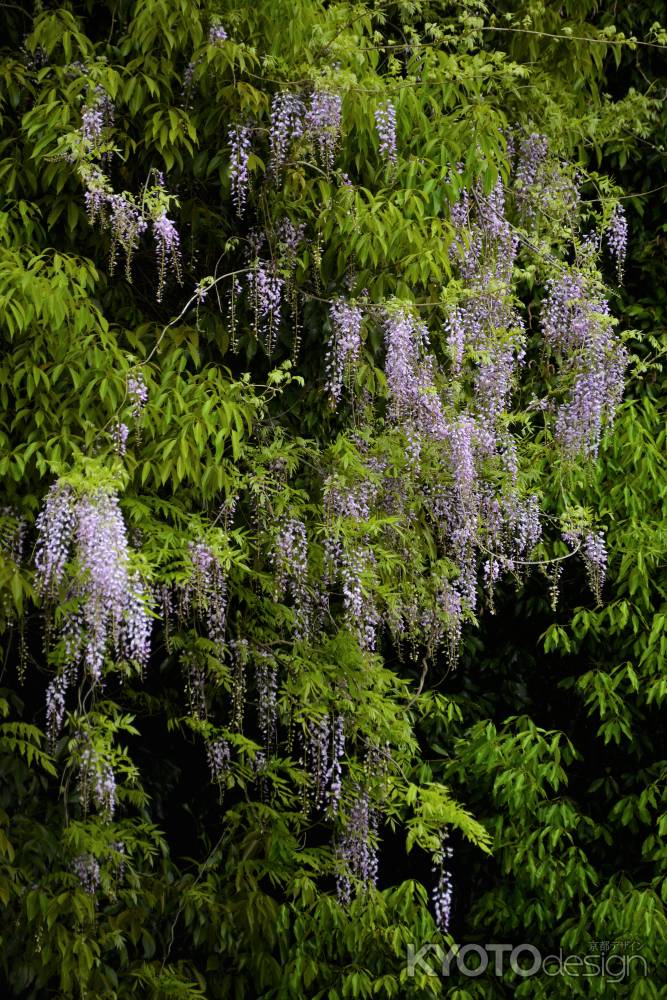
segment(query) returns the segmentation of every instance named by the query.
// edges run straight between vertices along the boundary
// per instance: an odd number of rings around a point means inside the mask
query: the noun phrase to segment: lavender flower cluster
[[[227,612],[227,585],[226,576],[219,558],[204,541],[189,543],[189,553],[190,563],[189,574],[181,589],[182,614],[187,614],[191,608],[205,620],[208,637],[219,647],[221,656],[225,640]]]
[[[562,360],[565,374],[570,383],[569,398],[557,409],[555,433],[566,457],[574,459],[581,455],[593,457],[597,454],[604,426],[612,424],[622,396],[624,372],[628,356],[618,337],[614,336],[608,302],[592,287],[590,279],[582,272],[572,269],[549,281],[541,315],[542,330],[546,342]]]
[[[303,135],[304,127],[305,108],[302,99],[296,94],[290,91],[278,91],[273,98],[271,108],[271,116],[269,133],[270,157],[270,170],[276,179],[280,178],[290,149],[293,143]]]
[[[251,152],[251,128],[247,125],[231,126],[228,133],[230,149],[230,174],[232,199],[239,217],[243,216],[247,200],[249,185],[249,176],[248,163]]]
[[[290,594],[294,603],[294,628],[295,638],[302,640],[307,638],[311,630],[312,602],[308,585],[308,548],[306,530],[303,520],[293,517],[284,520],[277,533],[274,547],[273,560],[276,572],[276,583],[279,596]]]
[[[50,604],[64,591],[68,599],[60,627],[67,667],[74,669],[81,661],[94,682],[100,682],[105,655],[113,651],[117,656],[133,660],[142,668],[146,665],[150,652],[150,631],[149,598],[137,573],[132,570],[125,526],[116,493],[99,490],[89,494],[77,495],[69,485],[57,481],[51,488],[37,520],[38,537],[35,558],[37,589]],[[50,714],[55,721],[61,713],[57,696],[59,689],[53,688],[52,693],[54,700]]]
[[[334,406],[340,402],[345,377],[351,375],[359,358],[361,347],[361,331],[363,316],[360,308],[342,298],[335,298],[331,305],[330,314],[332,333],[326,357],[326,389]]]
[[[333,815],[337,815],[342,788],[342,760],[345,748],[344,722],[341,716],[336,716],[333,720],[328,714],[318,718],[309,720],[306,727],[305,748],[305,764],[311,779],[311,796],[315,808],[323,808],[328,804]]]
[[[397,164],[396,114],[396,110],[391,100],[386,100],[375,110],[375,123],[378,136],[380,153],[385,159],[387,163],[393,166]]]
[[[271,264],[257,260],[254,267],[250,271],[247,276],[248,291],[254,318],[255,334],[263,339],[268,355],[272,353],[275,345],[280,324],[285,280],[274,272]]]
[[[616,261],[618,281],[622,282],[627,254],[628,238],[628,223],[623,206],[618,202],[612,213],[606,232],[607,241],[610,252]]]
[[[112,819],[116,808],[117,798],[115,774],[109,761],[94,748],[88,740],[82,738],[79,759],[79,769],[78,786],[80,802],[84,812],[88,812],[91,802],[108,822]]]
[[[355,882],[361,890],[377,883],[378,865],[377,843],[378,813],[371,803],[368,788],[357,785],[341,836],[338,841],[336,853],[340,868],[337,878],[337,892],[339,900],[343,903],[349,903],[352,897],[352,892]]]
[[[432,895],[437,927],[443,933],[447,933],[450,926],[452,896],[453,892],[452,877],[449,865],[453,852],[447,841],[447,833],[442,836],[442,842],[437,863],[433,870],[438,876]]]
[[[156,297],[158,302],[161,301],[165,285],[167,274],[168,263],[171,262],[176,280],[181,284],[181,264],[180,237],[174,222],[167,215],[166,210],[162,210],[152,220],[158,265],[158,285]]]
[[[342,98],[338,94],[323,90],[316,90],[312,95],[310,105],[305,118],[305,124],[307,132],[314,136],[322,166],[328,174],[332,170],[341,135]]]
[[[82,854],[73,859],[72,864],[72,870],[78,879],[84,891],[93,897],[99,888],[101,875],[99,862],[92,854]]]
[[[223,737],[219,737],[207,743],[206,750],[207,760],[211,776],[212,782],[224,785],[231,766],[231,750],[228,741]]]

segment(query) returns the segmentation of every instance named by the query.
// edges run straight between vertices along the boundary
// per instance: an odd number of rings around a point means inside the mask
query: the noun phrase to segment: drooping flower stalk
[[[616,204],[606,230],[606,237],[610,252],[616,262],[618,282],[622,282],[624,273],[628,242],[628,224],[624,209],[621,203]]]
[[[84,891],[93,897],[99,888],[101,876],[99,863],[95,857],[91,854],[82,854],[73,859],[72,864],[72,870],[78,879]]]
[[[340,95],[324,90],[317,90],[312,94],[310,106],[306,114],[305,121],[306,130],[314,139],[317,146],[321,164],[327,174],[333,169],[334,161],[341,134],[341,117],[342,101]]]
[[[51,489],[37,521],[38,539],[35,559],[38,590],[50,603],[54,602],[61,586],[67,586],[68,602],[76,602],[63,616],[61,631],[68,666],[75,667],[81,661],[94,682],[100,682],[105,655],[112,653],[134,661],[142,668],[146,665],[150,651],[150,620],[147,595],[140,579],[130,566],[130,552],[117,494],[101,490],[79,496],[66,484],[57,483]]]
[[[375,121],[379,142],[380,153],[391,166],[396,165],[397,161],[396,116],[396,110],[391,100],[386,100],[375,110]]]
[[[155,241],[158,264],[158,285],[156,297],[158,302],[161,302],[166,280],[168,263],[170,262],[177,281],[181,284],[181,263],[180,238],[174,222],[168,218],[166,210],[162,210],[153,220],[153,232]]]
[[[272,102],[269,141],[271,154],[270,161],[270,170],[276,179],[280,179],[291,146],[303,133],[305,109],[301,98],[293,92],[287,91],[280,91],[274,95]]]
[[[326,358],[327,381],[326,387],[334,407],[339,403],[346,374],[354,371],[354,367],[359,358],[361,347],[361,328],[363,316],[360,308],[342,298],[335,298],[331,305],[330,312],[332,331]]]
[[[231,126],[228,133],[230,149],[230,174],[232,199],[238,216],[243,217],[247,200],[249,184],[248,162],[251,151],[251,128],[247,125]]]
[[[442,933],[447,933],[450,927],[452,895],[453,891],[452,876],[450,868],[450,863],[452,856],[452,849],[447,842],[447,833],[442,834],[441,847],[433,870],[437,875],[437,882],[434,888],[432,896],[437,926]]]
[[[312,614],[312,602],[308,586],[308,550],[305,524],[300,519],[292,517],[286,519],[278,529],[273,557],[276,573],[276,582],[279,595],[291,594],[294,604],[294,630],[296,639],[306,639],[310,631]]]
[[[350,903],[354,882],[358,883],[361,890],[377,883],[378,861],[376,840],[378,824],[377,812],[371,803],[368,788],[357,785],[342,832],[338,840],[336,853],[340,868],[337,878],[337,894],[342,903]]]

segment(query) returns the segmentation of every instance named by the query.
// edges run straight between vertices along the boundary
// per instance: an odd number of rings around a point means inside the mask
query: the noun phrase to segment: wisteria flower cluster
[[[150,652],[151,624],[148,595],[139,575],[132,567],[125,526],[117,495],[111,491],[99,490],[79,496],[67,483],[57,482],[51,488],[37,520],[38,538],[35,558],[37,589],[51,606],[64,594],[68,598],[60,629],[67,665],[73,669],[81,662],[93,682],[100,683],[105,656],[111,654],[134,661],[143,668],[147,663]],[[59,712],[57,699],[50,713],[55,719]]]
[[[623,393],[623,378],[628,356],[618,337],[614,335],[608,303],[593,286],[590,278],[580,270],[564,268],[561,275],[549,281],[542,309],[542,330],[546,342],[561,358],[570,381],[569,398],[559,407],[556,418],[555,434],[566,456],[574,459],[580,455],[596,457],[604,426],[611,426]]]
[[[205,622],[209,638],[219,646],[222,655],[225,639],[227,612],[227,585],[226,576],[219,558],[205,542],[190,542],[189,549],[190,566],[188,576],[181,588],[182,611],[185,615],[192,608]]]
[[[442,836],[441,848],[433,870],[437,875],[437,882],[432,895],[437,927],[443,933],[447,933],[450,927],[452,895],[453,891],[452,876],[449,864],[453,854],[451,846],[447,843],[447,833]]]
[[[389,165],[396,165],[397,159],[396,116],[396,110],[391,100],[386,100],[375,110],[375,121],[379,142],[380,153]]]
[[[361,332],[363,317],[362,311],[358,306],[339,297],[332,302],[330,309],[330,316],[332,332],[326,358],[327,381],[326,387],[334,407],[339,403],[346,375],[353,372],[360,355],[361,345]]]
[[[274,349],[280,324],[285,280],[276,273],[271,264],[257,260],[247,276],[247,285],[249,298],[254,319],[255,334],[262,338],[269,356]]]
[[[371,800],[367,787],[357,785],[341,835],[338,841],[336,853],[340,868],[337,878],[337,893],[341,902],[349,903],[355,883],[362,890],[377,883],[378,865],[377,843],[378,815]]]
[[[232,199],[239,217],[243,216],[247,200],[249,184],[249,176],[248,163],[251,152],[252,132],[248,124],[231,126],[228,133],[230,150],[230,174]]]
[[[272,99],[269,137],[270,153],[270,170],[277,179],[281,176],[290,149],[293,143],[303,135],[304,127],[305,108],[302,99],[292,91],[278,91]]]
[[[607,241],[610,251],[616,262],[618,281],[622,282],[627,254],[628,238],[628,222],[622,205],[618,202],[612,213],[606,232]]]
[[[276,584],[279,595],[291,594],[294,604],[294,623],[295,639],[305,639],[309,635],[312,615],[312,601],[308,585],[308,545],[305,525],[300,519],[293,517],[285,519],[277,534],[273,558],[276,574]]]
[[[311,795],[314,806],[320,808],[330,805],[332,815],[337,815],[342,788],[342,760],[345,749],[345,736],[342,716],[331,718],[328,714],[321,717],[309,720],[306,725],[305,748],[305,765],[310,775],[311,783]]]
[[[79,756],[79,771],[78,786],[80,803],[85,813],[92,803],[108,822],[112,819],[116,808],[117,798],[115,774],[109,761],[103,756],[87,741],[83,741]]]
[[[83,854],[76,857],[72,862],[72,870],[78,879],[84,891],[93,897],[99,888],[101,875],[99,862],[92,854]]]
[[[327,174],[332,170],[341,135],[342,98],[338,94],[324,90],[315,90],[312,96],[309,109],[306,114],[305,122],[308,133],[314,135],[321,163]]]

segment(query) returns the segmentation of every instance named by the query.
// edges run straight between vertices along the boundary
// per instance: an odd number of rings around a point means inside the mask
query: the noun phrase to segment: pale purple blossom
[[[332,332],[326,356],[326,367],[327,373],[326,388],[334,406],[339,403],[346,375],[353,373],[360,354],[361,346],[361,330],[363,315],[359,307],[340,297],[331,302],[330,315]]]
[[[248,162],[251,151],[251,144],[252,132],[248,125],[231,126],[228,133],[230,149],[230,174],[232,199],[238,216],[241,217],[244,213],[247,200],[249,181]]]
[[[380,153],[390,165],[397,164],[396,114],[395,107],[390,100],[386,100],[375,110],[375,123],[378,136]]]

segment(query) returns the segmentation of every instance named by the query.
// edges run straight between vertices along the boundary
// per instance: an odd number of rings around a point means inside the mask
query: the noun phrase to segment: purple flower
[[[141,369],[137,369],[136,374],[127,376],[127,391],[128,397],[132,406],[132,413],[133,419],[138,420],[148,399],[148,390]]]
[[[208,38],[208,43],[212,45],[218,45],[227,40],[228,40],[228,36],[223,26],[219,23],[213,23],[209,29]]]
[[[81,658],[93,681],[100,681],[105,654],[112,651],[135,660],[142,669],[148,661],[150,628],[149,599],[137,574],[130,571],[130,556],[125,527],[116,494],[101,491],[76,497],[70,487],[57,484],[51,490],[37,522],[38,534],[36,561],[38,589],[55,602],[57,591],[66,584],[69,610],[63,617],[61,630],[68,666],[75,667]],[[53,687],[50,691],[50,716],[57,722],[60,713],[59,700],[64,694],[64,688]]]
[[[306,129],[316,142],[321,163],[328,174],[333,167],[336,151],[340,140],[341,128],[341,117],[342,101],[340,95],[327,91],[316,91],[312,94],[310,107],[306,113],[305,122]]]
[[[180,238],[174,222],[168,218],[165,210],[161,210],[153,220],[153,231],[158,262],[158,278],[157,301],[161,301],[166,278],[168,260],[170,260],[173,268],[175,277],[180,284],[181,280],[181,269]]]
[[[272,271],[271,265],[261,261],[257,261],[255,266],[249,273],[247,278],[256,334],[263,336],[267,352],[270,356],[274,348],[280,322],[284,280]]]
[[[375,110],[375,121],[379,142],[380,153],[390,165],[395,165],[397,161],[396,118],[396,110],[391,100],[386,100]]]
[[[232,199],[239,217],[243,215],[246,205],[249,183],[248,162],[251,150],[251,128],[247,125],[231,126],[228,133],[230,148],[230,172]]]
[[[291,144],[303,135],[305,109],[301,98],[289,91],[282,91],[275,94],[272,101],[269,140],[271,154],[270,169],[276,179],[280,178]]]
[[[330,312],[332,333],[326,357],[327,380],[326,387],[334,407],[340,401],[344,380],[347,374],[352,374],[360,353],[361,345],[361,328],[363,317],[361,309],[341,298],[337,298],[331,303]]]
[[[79,880],[84,891],[91,895],[95,895],[100,883],[100,867],[98,861],[90,854],[83,854],[76,857],[72,863],[72,870]]]
[[[607,241],[611,255],[615,258],[619,283],[622,281],[627,253],[628,237],[628,224],[623,206],[618,202],[614,208],[606,232]]]

